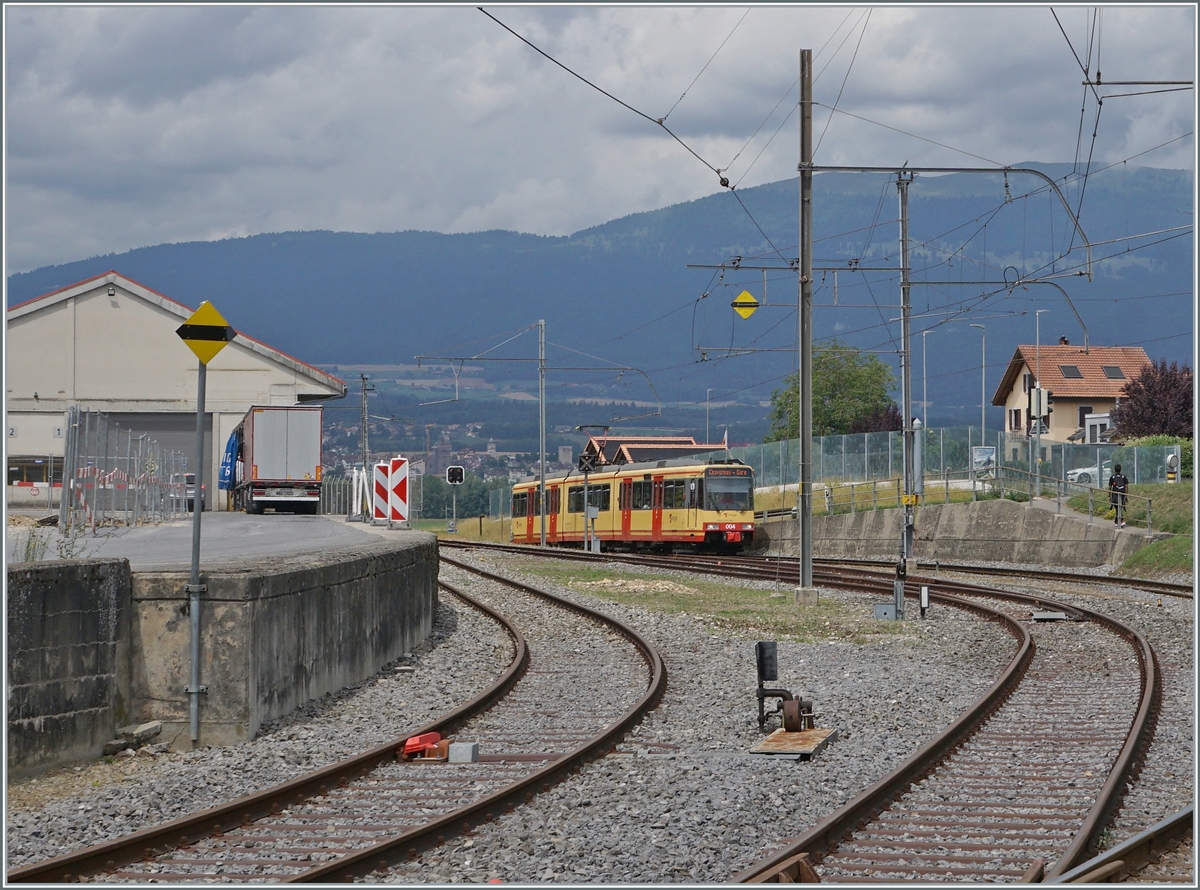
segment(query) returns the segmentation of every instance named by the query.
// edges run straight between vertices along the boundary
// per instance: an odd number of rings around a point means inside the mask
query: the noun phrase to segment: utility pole
[[[539,353],[538,358],[539,380],[539,498],[540,530],[540,546],[545,548],[547,531],[546,524],[546,459],[545,374],[545,320],[540,318],[538,322],[539,336]]]
[[[369,422],[368,403],[368,393],[375,390],[374,386],[368,385],[368,377],[364,374],[360,374],[361,396],[361,438],[362,460],[364,472],[369,472],[370,466],[368,431]]]
[[[914,510],[915,491],[912,404],[911,400],[910,295],[908,216],[908,188],[913,179],[913,173],[902,170],[897,175],[900,218],[902,340],[901,355],[903,418],[902,446],[904,473],[904,516],[900,554],[894,586],[894,618],[900,621],[904,616],[904,587],[908,561],[913,554]]]
[[[812,588],[812,361],[812,175],[813,171],[812,142],[812,49],[802,49],[800,55],[800,107],[799,224],[798,365],[798,426],[800,458],[798,483],[799,567],[799,588],[797,599]]]

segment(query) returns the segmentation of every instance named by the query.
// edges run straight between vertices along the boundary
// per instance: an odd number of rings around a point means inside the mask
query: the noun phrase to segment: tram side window
[[[648,479],[646,480],[636,480],[632,483],[631,490],[632,501],[628,506],[632,509],[638,510],[651,509],[652,488],[653,482]]]
[[[597,507],[602,513],[609,510],[611,506],[611,484],[589,486],[588,495],[588,500],[591,506]],[[584,486],[572,486],[568,491],[568,513],[584,513]]]
[[[663,509],[682,509],[686,506],[688,480],[683,479],[664,480]]]
[[[560,512],[560,489],[558,486],[548,489],[547,494],[549,505],[548,514],[556,514]]]
[[[517,517],[527,515],[528,499],[528,492],[514,492],[512,499],[512,516]]]

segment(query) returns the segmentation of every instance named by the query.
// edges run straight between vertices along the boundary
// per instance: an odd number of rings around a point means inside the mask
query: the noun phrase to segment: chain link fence
[[[1001,431],[988,431],[981,439],[979,427],[921,429],[924,474],[928,477],[968,480],[972,473],[972,449],[981,445],[995,448],[996,465],[1066,481],[1105,486],[1113,464],[1120,463],[1133,484],[1168,481],[1168,460],[1172,454],[1178,467],[1180,459],[1180,445],[1122,446],[1117,444],[1087,445],[1043,442],[1044,459],[1031,465],[1031,443],[1025,435],[1012,436]],[[904,477],[902,431],[814,437],[812,453],[812,480],[826,484],[889,481]],[[754,468],[757,488],[796,486],[799,475],[799,440],[785,440],[711,452],[700,457],[707,459],[736,458]]]
[[[136,525],[182,518],[188,514],[186,476],[188,459],[182,452],[166,449],[146,434],[122,428],[101,412],[73,407],[68,409],[64,444],[63,493],[59,509],[59,525],[64,535],[80,529],[110,525]]]

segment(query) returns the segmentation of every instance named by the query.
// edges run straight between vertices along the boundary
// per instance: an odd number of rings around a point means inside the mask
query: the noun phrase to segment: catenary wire
[[[680,103],[723,48],[736,31],[740,25],[752,10],[748,7],[730,32],[718,47],[693,80],[667,112],[659,121],[664,122]]]
[[[815,157],[833,119],[833,113],[837,108],[853,68],[870,20],[872,10],[868,9],[866,13],[855,49],[842,81],[839,90],[816,145],[813,149],[813,156]]]

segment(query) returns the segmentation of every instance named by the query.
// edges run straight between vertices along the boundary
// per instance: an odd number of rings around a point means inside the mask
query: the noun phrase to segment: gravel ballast
[[[616,749],[513,812],[392,871],[371,876],[372,882],[720,882],[748,866],[882,777],[960,715],[996,678],[1016,650],[1013,638],[997,626],[954,609],[935,606],[927,618],[908,621],[904,632],[870,644],[779,642],[779,685],[814,700],[818,726],[837,729],[839,738],[810,762],[750,756],[747,751],[762,738],[757,721],[753,635],[731,632],[699,619],[625,606],[543,583],[539,585],[624,620],[661,650],[670,679],[664,701]],[[235,798],[400,736],[473,697],[507,666],[512,649],[504,632],[448,595],[439,606],[431,642],[345,693],[310,703],[243,746],[172,754],[153,748],[10,785],[8,798],[8,868],[43,859]],[[1171,646],[1164,706],[1191,700],[1191,603],[1162,603],[1148,593],[1143,600],[1096,596],[1093,608],[1138,622],[1161,654]],[[1191,710],[1185,718],[1163,715],[1145,774],[1171,793],[1135,790],[1120,817],[1141,828],[1171,809],[1175,799],[1191,802]],[[824,590],[820,594],[870,612],[874,598]],[[443,576],[471,592],[466,575],[446,569]],[[485,566],[505,571],[505,557],[488,555]]]

